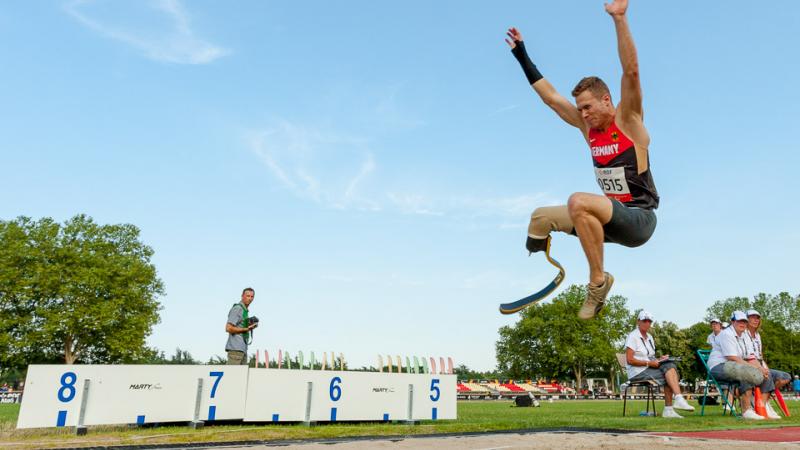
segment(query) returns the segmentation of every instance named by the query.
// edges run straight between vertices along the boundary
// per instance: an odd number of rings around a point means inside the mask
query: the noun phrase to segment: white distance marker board
[[[456,380],[454,375],[400,374],[365,372],[250,369],[246,366],[121,365],[33,365],[29,367],[17,428],[77,426],[83,397],[85,381],[90,381],[82,425],[167,423],[192,421],[195,417],[198,377],[203,380],[198,420],[239,420],[263,422],[318,421],[431,420],[456,418]],[[409,418],[409,385],[413,385],[413,409]],[[308,383],[312,383],[311,401],[307,417]]]
[[[244,420],[250,422],[281,422],[306,420],[306,407],[308,392],[308,382],[312,383],[311,402],[308,419],[315,422],[356,421],[430,420],[456,419],[456,377],[452,375],[406,374],[336,371],[290,371],[274,369],[251,369],[249,373],[247,400]],[[409,418],[409,385],[413,385],[413,409]]]
[[[198,378],[203,378],[199,420],[243,419],[248,368],[243,366],[157,365],[30,365],[28,371],[23,399],[16,428],[76,426],[83,396],[84,380],[90,380],[83,425],[122,424],[138,424],[189,421],[194,419]]]

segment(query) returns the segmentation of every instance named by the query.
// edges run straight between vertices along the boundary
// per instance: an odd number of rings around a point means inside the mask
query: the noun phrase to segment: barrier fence
[[[28,371],[17,428],[55,427],[74,426],[80,429],[92,425],[185,422],[196,424],[217,420],[241,420],[248,422],[405,421],[456,419],[456,376],[448,374],[422,373],[392,373],[321,370],[287,370],[225,365],[30,365]]]

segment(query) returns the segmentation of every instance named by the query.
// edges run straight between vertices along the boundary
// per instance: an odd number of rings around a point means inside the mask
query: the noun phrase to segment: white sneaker
[[[764,417],[759,415],[755,412],[753,408],[751,408],[743,412],[742,414],[742,418],[748,420],[764,420]]]
[[[689,411],[694,411],[695,409],[694,407],[689,404],[688,403],[682,395],[680,396],[675,396],[674,399],[673,407],[676,409],[684,410]]]
[[[772,407],[770,403],[767,403],[766,406],[767,418],[769,419],[773,419],[778,420],[782,418]]]
[[[665,407],[662,413],[662,417],[664,418],[675,419],[683,419],[683,416],[679,415],[672,407]]]

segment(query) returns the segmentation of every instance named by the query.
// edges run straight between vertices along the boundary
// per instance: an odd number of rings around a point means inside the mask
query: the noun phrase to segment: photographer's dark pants
[[[231,350],[227,350],[227,365],[243,365],[248,363],[246,358],[246,354],[244,352],[240,351]]]

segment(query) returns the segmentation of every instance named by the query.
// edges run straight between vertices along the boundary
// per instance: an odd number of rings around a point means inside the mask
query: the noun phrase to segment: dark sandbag
[[[533,398],[527,395],[522,395],[515,397],[515,405],[518,407],[531,407],[533,404]]]

